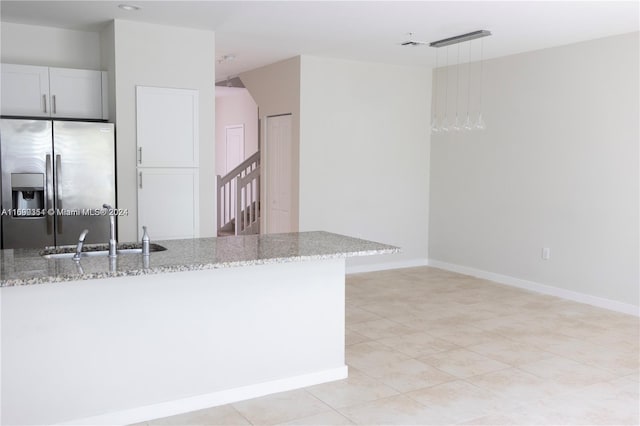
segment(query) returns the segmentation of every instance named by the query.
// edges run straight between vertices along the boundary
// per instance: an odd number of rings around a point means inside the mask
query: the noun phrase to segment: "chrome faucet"
[[[77,244],[76,251],[75,255],[73,256],[73,260],[78,261],[81,259],[81,254],[85,238],[89,231],[88,229],[84,229],[81,233]]]
[[[109,257],[117,257],[117,249],[116,228],[116,224],[115,215],[111,206],[107,204],[103,204],[103,208],[108,210],[109,214],[110,228],[109,251]]]
[[[150,254],[150,239],[147,233],[147,228],[146,226],[142,226],[143,231],[142,244],[142,255],[145,256],[149,256]]]

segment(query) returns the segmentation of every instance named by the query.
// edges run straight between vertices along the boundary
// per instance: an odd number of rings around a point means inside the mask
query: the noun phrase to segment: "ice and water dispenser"
[[[26,217],[43,215],[45,206],[44,202],[45,198],[45,185],[44,174],[40,173],[11,173],[11,180],[12,202],[12,208],[17,210],[17,216],[21,216]]]

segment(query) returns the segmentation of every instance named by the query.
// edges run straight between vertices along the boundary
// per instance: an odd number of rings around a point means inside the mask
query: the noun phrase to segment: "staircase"
[[[218,208],[217,223],[217,236],[258,234],[260,230],[260,152],[258,151],[224,176],[217,175],[217,204]]]

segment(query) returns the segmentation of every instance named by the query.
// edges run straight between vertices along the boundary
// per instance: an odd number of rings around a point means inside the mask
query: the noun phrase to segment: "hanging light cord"
[[[438,79],[438,71],[437,73],[438,65],[438,51],[439,50],[435,49],[436,57],[436,67],[434,71],[434,80],[435,94],[434,107],[434,111],[433,115],[434,119],[437,119],[438,93],[438,87],[437,83]]]
[[[482,108],[482,101],[483,87],[482,89],[483,83],[483,50],[484,40],[481,40],[481,44],[480,65],[480,71],[479,92],[479,114],[481,114]]]
[[[447,47],[446,62],[446,70],[445,91],[445,103],[444,118],[445,120],[448,115],[448,85],[449,65],[448,67],[449,61],[448,63],[449,55],[449,47]]]
[[[470,104],[471,82],[471,55],[472,41],[469,42],[468,63],[468,89],[467,110],[467,119],[469,119],[470,115]]]
[[[459,94],[459,72],[460,52],[460,44],[458,44],[457,58],[456,69],[456,99],[456,123],[457,125],[458,118],[458,114]]]

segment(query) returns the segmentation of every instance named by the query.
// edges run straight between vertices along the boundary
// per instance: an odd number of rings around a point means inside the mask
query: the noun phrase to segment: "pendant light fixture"
[[[479,30],[472,32],[444,39],[429,43],[429,46],[437,48],[446,47],[445,90],[444,111],[439,121],[438,118],[438,80],[437,76],[438,72],[438,55],[436,50],[436,68],[434,72],[435,98],[434,107],[435,111],[432,115],[431,131],[435,133],[440,132],[467,130],[482,130],[486,127],[482,114],[482,98],[483,92],[482,88],[483,78],[483,49],[484,40],[480,40],[480,66],[478,82],[478,106],[477,117],[474,121],[471,114],[471,55],[472,40],[486,37],[491,35],[491,32],[486,30]],[[469,51],[468,50],[467,78],[468,82],[467,91],[467,114],[464,122],[461,126],[459,115],[460,111],[459,107],[460,69],[460,43],[468,43]],[[457,43],[456,84],[455,117],[451,126],[449,124],[448,114],[449,70],[449,47]]]
[[[449,50],[447,47],[446,54],[446,59],[445,72],[446,70],[445,79],[445,105],[443,117],[441,121],[440,130],[443,132],[449,132],[449,125],[447,117],[448,117],[448,92],[449,80],[448,75],[449,77]]]
[[[471,96],[471,56],[472,40],[469,43],[468,55],[467,72],[468,79],[467,92],[467,112],[465,121],[463,125],[463,130],[468,131],[473,130],[473,124],[471,120],[471,102],[470,104]]]
[[[438,79],[438,62],[439,64],[438,57],[438,50],[435,50],[436,60],[436,67],[433,72],[434,76],[434,85],[435,89],[433,99],[434,100],[433,105],[432,111],[431,130],[434,134],[440,132],[439,123],[437,115],[438,107],[438,102],[439,94],[437,90],[438,84],[437,85]]]
[[[460,131],[461,128],[458,114],[459,98],[459,73],[460,51],[460,44],[458,44],[457,54],[456,71],[456,88],[455,111],[455,118],[452,127],[452,131]]]
[[[479,130],[484,130],[486,126],[482,116],[482,100],[483,90],[482,86],[483,78],[483,50],[484,40],[480,40],[481,48],[480,72],[479,87],[479,101],[478,114],[478,118],[476,122],[475,128]]]

